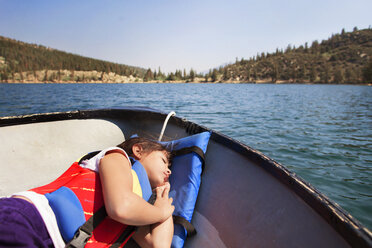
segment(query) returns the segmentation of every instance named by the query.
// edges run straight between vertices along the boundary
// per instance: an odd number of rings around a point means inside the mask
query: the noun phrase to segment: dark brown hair
[[[132,149],[133,145],[137,145],[141,146],[144,154],[146,154],[150,153],[154,151],[161,151],[165,152],[169,163],[171,162],[171,151],[161,144],[155,141],[146,138],[140,137],[135,137],[129,139],[118,145],[118,147],[122,148],[129,156],[134,157]]]

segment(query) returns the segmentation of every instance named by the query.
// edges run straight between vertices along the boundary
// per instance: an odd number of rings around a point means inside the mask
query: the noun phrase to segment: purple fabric
[[[53,243],[49,235],[41,216],[34,205],[22,199],[16,198],[0,198],[0,247],[53,247]]]

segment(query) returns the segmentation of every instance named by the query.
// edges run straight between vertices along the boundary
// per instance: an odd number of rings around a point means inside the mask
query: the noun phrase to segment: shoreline
[[[150,81],[140,81],[134,82],[136,81],[126,82],[119,82],[111,81],[113,82],[93,81],[87,81],[83,82],[79,81],[33,81],[35,82],[28,81],[24,82],[20,81],[0,81],[0,84],[256,84],[261,85],[265,84],[282,85],[292,85],[290,84],[297,85],[344,85],[367,86],[372,86],[372,83],[331,83],[333,82],[326,83],[314,82],[316,83],[302,82],[282,81],[278,82],[264,81],[251,82],[237,81],[218,81],[214,82],[200,81],[189,81],[185,80],[179,81],[171,81],[154,80]]]
[[[141,77],[130,75],[126,76],[117,74],[112,72],[88,71],[51,70],[40,70],[38,71],[32,71],[18,72],[13,74],[12,77],[0,79],[0,83],[19,84],[114,84],[127,84],[133,83],[148,84],[155,83],[174,84],[189,83],[193,84],[198,83],[203,84],[207,83],[212,84],[285,84],[323,85],[321,84],[338,85],[366,85],[371,86],[371,83],[351,82],[341,82],[343,83],[330,82],[324,83],[319,81],[313,82],[306,80],[296,81],[292,79],[288,80],[278,80],[274,81],[270,78],[260,78],[256,80],[249,80],[238,78],[231,78],[228,80],[223,80],[222,76],[217,77],[215,81],[210,80],[205,77],[194,77],[192,82],[190,79],[176,80],[156,79],[158,80],[145,80]]]

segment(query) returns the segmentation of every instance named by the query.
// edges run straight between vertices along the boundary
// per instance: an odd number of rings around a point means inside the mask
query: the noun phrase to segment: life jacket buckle
[[[66,244],[65,248],[82,248],[86,245],[87,241],[91,238],[92,234],[84,230],[80,227],[76,232],[72,240]]]

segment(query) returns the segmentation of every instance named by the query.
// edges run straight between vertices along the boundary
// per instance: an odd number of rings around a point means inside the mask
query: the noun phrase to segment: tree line
[[[205,76],[206,81],[225,81],[258,82],[262,81],[269,82],[310,83],[346,83],[355,84],[372,83],[372,28],[359,30],[355,27],[352,32],[346,32],[343,28],[340,34],[334,34],[328,39],[321,42],[313,41],[311,45],[307,43],[296,48],[295,46],[289,45],[284,49],[278,49],[273,53],[261,53],[248,59],[236,59],[235,63],[212,70]]]
[[[148,69],[145,74],[144,79],[145,82],[150,81],[180,81],[191,82],[195,81],[196,76],[197,77],[202,78],[203,76],[202,74],[198,73],[193,69],[191,69],[188,73],[185,68],[182,72],[182,70],[176,70],[175,72],[171,72],[167,74],[162,73],[160,68],[157,70],[159,71]]]

